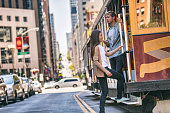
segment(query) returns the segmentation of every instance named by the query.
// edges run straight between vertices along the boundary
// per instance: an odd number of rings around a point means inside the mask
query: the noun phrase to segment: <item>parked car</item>
[[[34,87],[34,86],[31,79],[28,79],[29,83],[30,91],[30,96],[34,95],[35,94]]]
[[[66,78],[59,80],[59,81],[54,83],[54,86],[56,89],[64,87],[78,87],[82,86],[82,84],[79,80],[78,78]]]
[[[8,104],[8,99],[7,90],[6,83],[5,85],[4,81],[2,77],[0,77],[0,100],[4,106],[5,105]]]
[[[46,89],[51,88],[55,87],[54,86],[55,81],[49,81],[51,82],[46,82],[44,85],[45,90]]]
[[[25,92],[25,96],[28,97],[29,97],[30,89],[29,90],[28,79],[25,77],[19,77],[21,83],[24,91]]]
[[[24,100],[25,94],[23,90],[22,84],[21,83],[17,75],[15,74],[9,74],[5,75],[1,75],[1,76],[3,79],[7,87],[7,90],[8,100],[14,100],[12,101],[16,102],[17,98],[20,98],[20,100]]]
[[[42,84],[37,81],[32,81],[33,87],[34,92],[42,93],[41,85]]]

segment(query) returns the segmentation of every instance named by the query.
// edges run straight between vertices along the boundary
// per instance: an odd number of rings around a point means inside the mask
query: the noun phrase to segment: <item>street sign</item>
[[[17,56],[18,55],[26,55],[31,53],[29,52],[18,52]]]

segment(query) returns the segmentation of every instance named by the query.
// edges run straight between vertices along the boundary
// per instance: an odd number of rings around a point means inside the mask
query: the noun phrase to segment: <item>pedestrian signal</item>
[[[16,49],[22,49],[22,37],[16,37]]]

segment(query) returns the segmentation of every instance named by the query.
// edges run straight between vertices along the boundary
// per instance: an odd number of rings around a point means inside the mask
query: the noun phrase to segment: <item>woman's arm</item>
[[[99,62],[99,56],[100,52],[99,51],[99,47],[97,45],[95,48],[95,52],[93,58],[94,65],[95,65],[101,70],[105,73],[106,73],[106,74],[110,72],[104,68]]]
[[[124,46],[119,46],[119,47],[109,52],[105,51],[107,57],[111,56],[112,55],[118,51],[122,49],[121,48]]]

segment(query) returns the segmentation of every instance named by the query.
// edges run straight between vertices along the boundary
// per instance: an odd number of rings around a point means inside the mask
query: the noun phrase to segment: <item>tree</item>
[[[74,71],[74,65],[72,63],[69,67],[70,70],[73,71]]]
[[[67,53],[67,60],[70,61],[71,61],[70,53],[68,51]]]

